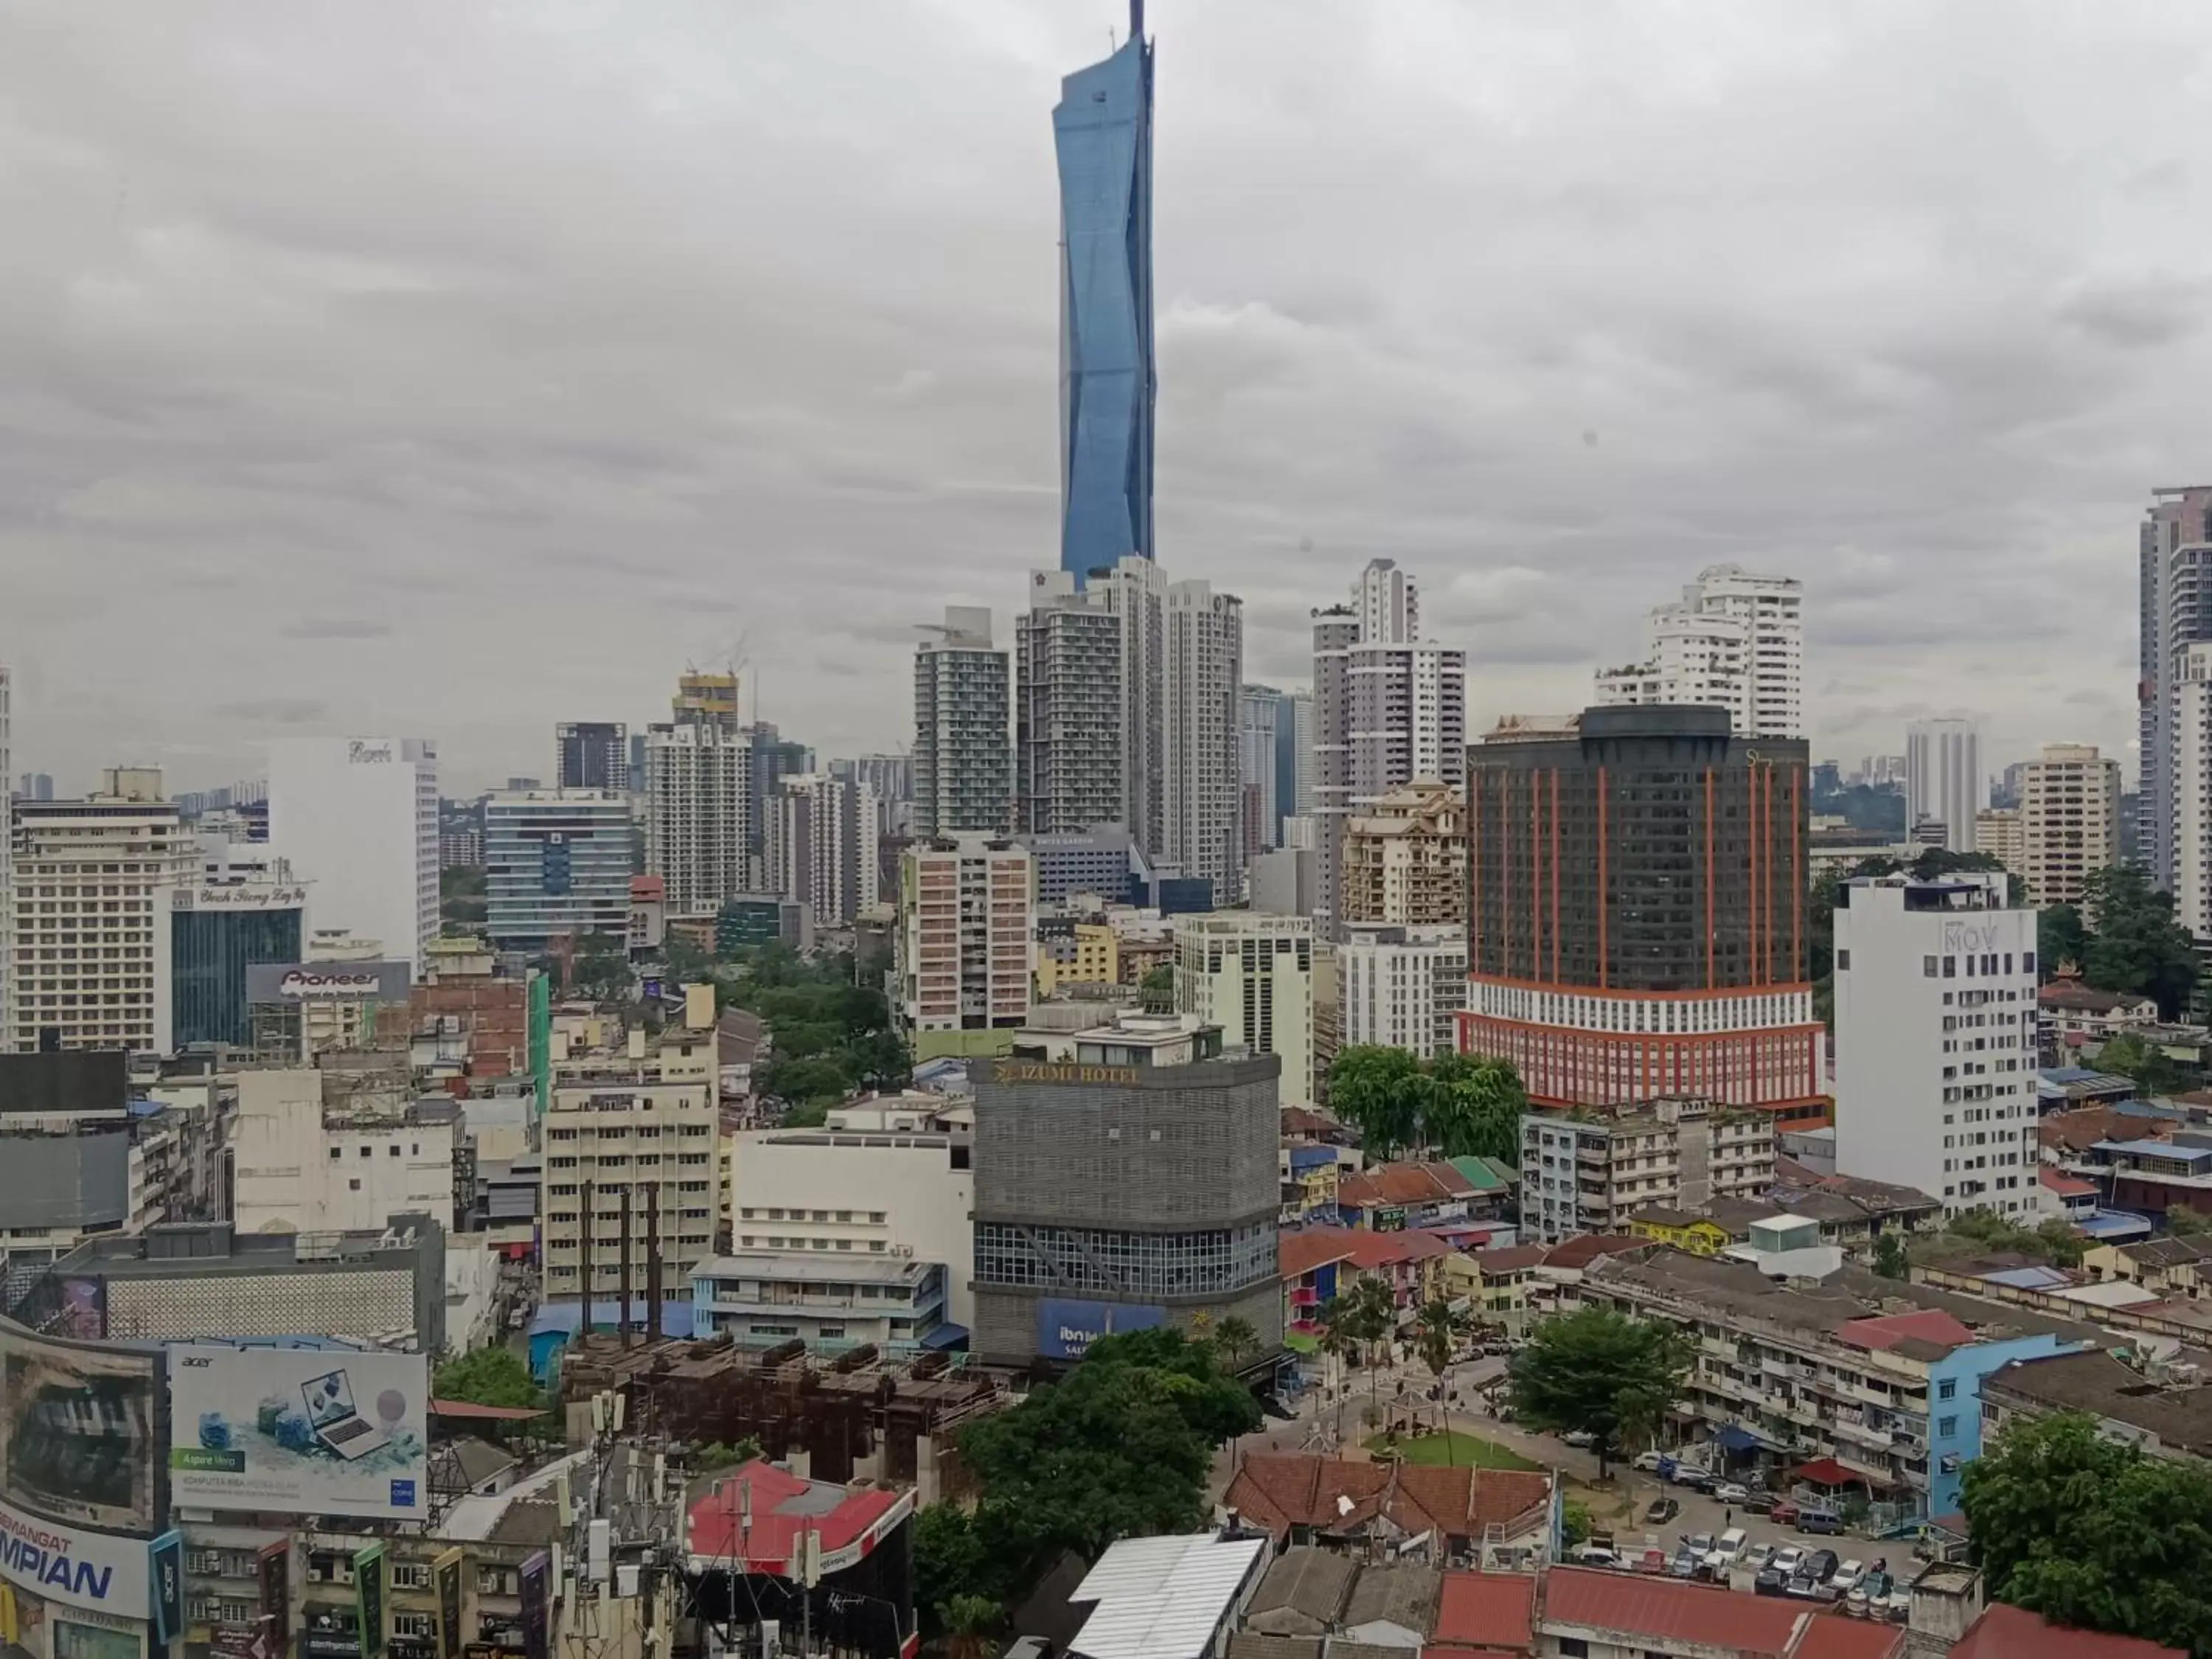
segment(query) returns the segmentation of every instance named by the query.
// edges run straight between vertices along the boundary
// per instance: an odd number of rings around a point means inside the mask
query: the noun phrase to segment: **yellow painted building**
[[[1041,999],[1051,998],[1060,986],[1091,984],[1114,985],[1122,982],[1120,943],[1111,927],[1103,923],[1079,923],[1074,926],[1073,940],[1062,938],[1037,941],[1035,952],[1036,995]]]
[[[1707,1256],[1717,1255],[1734,1241],[1729,1231],[1711,1219],[1672,1209],[1651,1206],[1630,1216],[1627,1228],[1632,1236],[1650,1238],[1695,1255]]]

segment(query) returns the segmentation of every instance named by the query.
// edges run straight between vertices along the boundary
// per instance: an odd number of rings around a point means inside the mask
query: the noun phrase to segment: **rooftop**
[[[1345,1608],[1342,1622],[1347,1630],[1380,1621],[1397,1625],[1425,1638],[1433,1623],[1437,1606],[1441,1576],[1437,1570],[1416,1561],[1402,1559],[1393,1562],[1367,1564],[1361,1571]]]
[[[1270,1546],[1265,1538],[1223,1538],[1203,1534],[1125,1539],[1110,1545],[1070,1598],[1079,1603],[1096,1603],[1070,1650],[1085,1659],[1200,1659],[1210,1651],[1239,1594],[1261,1567]]]
[[[1288,1549],[1273,1562],[1245,1610],[1248,1620],[1288,1609],[1326,1626],[1336,1621],[1359,1563],[1342,1551],[1303,1547]]]
[[[1447,1573],[1443,1580],[1432,1635],[1434,1643],[1468,1648],[1528,1650],[1533,1646],[1534,1601],[1537,1582],[1533,1575],[1472,1572]]]
[[[2002,1602],[1990,1602],[1950,1651],[1950,1659],[2184,1659],[2185,1650],[2165,1647],[2149,1640],[2065,1627],[2051,1623],[2037,1613]]]
[[[2090,1352],[2011,1363],[1989,1376],[1986,1385],[2036,1407],[2052,1411],[2083,1411],[2155,1436],[2161,1446],[2201,1456],[2212,1455],[2212,1386],[2161,1388],[2105,1352]]]
[[[847,1563],[832,1559],[849,1550],[855,1560],[913,1510],[913,1498],[888,1489],[813,1481],[760,1458],[714,1478],[692,1501],[686,1521],[686,1545],[695,1571],[735,1568],[740,1562],[754,1572],[783,1575],[803,1532],[817,1532],[825,1571],[838,1571]]]
[[[1638,1650],[1694,1647],[1754,1659],[1887,1659],[1905,1650],[1905,1633],[1893,1626],[1850,1619],[1840,1613],[1808,1612],[1804,1602],[1750,1595],[1723,1587],[1592,1569],[1553,1566],[1546,1575],[1541,1620],[1547,1635],[1586,1630],[1614,1639],[1612,1645]]]
[[[1491,1524],[1508,1527],[1544,1510],[1550,1501],[1551,1477],[1545,1471],[1480,1469],[1336,1459],[1315,1453],[1251,1454],[1243,1460],[1222,1501],[1247,1523],[1282,1539],[1296,1526],[1332,1532],[1352,1531],[1383,1515],[1407,1535],[1428,1530],[1457,1537],[1478,1536]]]
[[[1467,1198],[1474,1195],[1478,1188],[1449,1161],[1387,1163],[1339,1180],[1339,1204],[1347,1206],[1402,1206]]]

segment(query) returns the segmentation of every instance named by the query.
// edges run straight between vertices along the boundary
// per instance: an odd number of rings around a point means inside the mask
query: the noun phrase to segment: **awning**
[[[1724,1451],[1734,1452],[1751,1451],[1758,1449],[1764,1443],[1757,1435],[1739,1426],[1729,1425],[1722,1426],[1713,1438]]]
[[[1833,1458],[1821,1457],[1797,1466],[1793,1472],[1796,1477],[1820,1485],[1832,1486],[1865,1482],[1869,1478],[1845,1467]]]
[[[969,1338],[968,1327],[947,1322],[934,1327],[921,1339],[921,1346],[925,1349],[960,1351],[967,1349]]]

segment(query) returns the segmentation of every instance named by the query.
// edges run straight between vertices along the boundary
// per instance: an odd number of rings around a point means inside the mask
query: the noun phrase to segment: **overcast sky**
[[[82,788],[103,763],[159,760],[179,789],[258,774],[268,737],[305,731],[438,737],[453,792],[548,768],[556,719],[663,719],[674,673],[741,654],[763,714],[830,756],[907,741],[913,626],[956,602],[1012,613],[1030,568],[1056,564],[1056,212],[1049,114],[1061,75],[1102,54],[1125,17],[1109,0],[197,0],[191,4],[11,0],[0,34],[0,659],[17,672],[16,760]],[[2212,477],[2212,164],[2203,142],[2212,9],[2188,4],[1435,0],[1158,0],[1158,549],[1164,568],[1243,596],[1250,678],[1305,680],[1308,617],[1379,553],[1417,571],[1431,632],[1468,648],[1472,720],[1579,706],[1593,666],[1636,653],[1644,610],[1715,560],[1802,576],[1808,591],[1808,708],[1816,755],[1894,750],[1916,713],[1981,714],[1992,767],[2060,737],[2124,745],[2133,731],[2135,526],[2151,488]]]

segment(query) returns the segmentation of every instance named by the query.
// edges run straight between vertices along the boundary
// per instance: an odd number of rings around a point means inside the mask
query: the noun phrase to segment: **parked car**
[[[1285,1421],[1296,1421],[1296,1413],[1290,1409],[1276,1394],[1264,1393],[1259,1396],[1259,1404],[1266,1415]]]
[[[1692,1464],[1683,1463],[1678,1465],[1674,1479],[1676,1484],[1685,1486],[1702,1493],[1711,1493],[1719,1480],[1711,1471]]]
[[[1751,1514],[1765,1515],[1771,1513],[1782,1501],[1774,1494],[1754,1489],[1750,1491],[1740,1506]]]
[[[1655,1473],[1662,1472],[1662,1467],[1672,1461],[1656,1449],[1638,1453],[1632,1461],[1632,1467],[1637,1471]]]
[[[1769,1518],[1778,1526],[1794,1528],[1801,1516],[1800,1506],[1788,1499],[1778,1499],[1768,1510]]]
[[[1795,1576],[1804,1562],[1807,1553],[1802,1547],[1791,1545],[1783,1547],[1775,1551],[1770,1564],[1771,1568],[1782,1573],[1785,1580]]]
[[[1686,1541],[1672,1559],[1668,1568],[1669,1577],[1686,1579],[1694,1577],[1702,1557],[1700,1553]]]
[[[1644,1518],[1646,1525],[1657,1526],[1669,1522],[1679,1515],[1680,1509],[1680,1500],[1663,1495],[1653,1499],[1645,1510]]]
[[[1758,1571],[1754,1579],[1754,1593],[1760,1595],[1778,1596],[1786,1594],[1790,1577],[1771,1563]]]
[[[1715,1485],[1711,1495],[1717,1501],[1732,1504],[1742,1504],[1747,1503],[1750,1493],[1744,1486],[1732,1481],[1720,1481]]]
[[[1856,1559],[1846,1559],[1828,1581],[1830,1588],[1838,1598],[1846,1597],[1859,1583],[1865,1576],[1863,1563]]]
[[[1809,1534],[1830,1535],[1841,1535],[1846,1528],[1840,1514],[1831,1511],[1804,1510],[1796,1518],[1796,1529]]]
[[[1580,1449],[1588,1449],[1595,1445],[1595,1437],[1589,1431],[1569,1431],[1561,1437],[1566,1445]]]
[[[1601,1545],[1593,1541],[1585,1543],[1577,1548],[1573,1558],[1580,1565],[1613,1568],[1623,1565],[1620,1558],[1610,1545]]]
[[[1756,1576],[1765,1571],[1771,1564],[1775,1553],[1775,1546],[1761,1543],[1747,1544],[1736,1564],[1738,1568]]]
[[[1838,1569],[1838,1557],[1833,1550],[1820,1549],[1812,1552],[1808,1555],[1802,1570],[1810,1574],[1816,1583],[1825,1583],[1833,1577]]]
[[[1704,1565],[1706,1576],[1717,1581],[1724,1581],[1729,1572],[1744,1552],[1748,1540],[1743,1528],[1731,1528],[1723,1532],[1705,1556]]]

